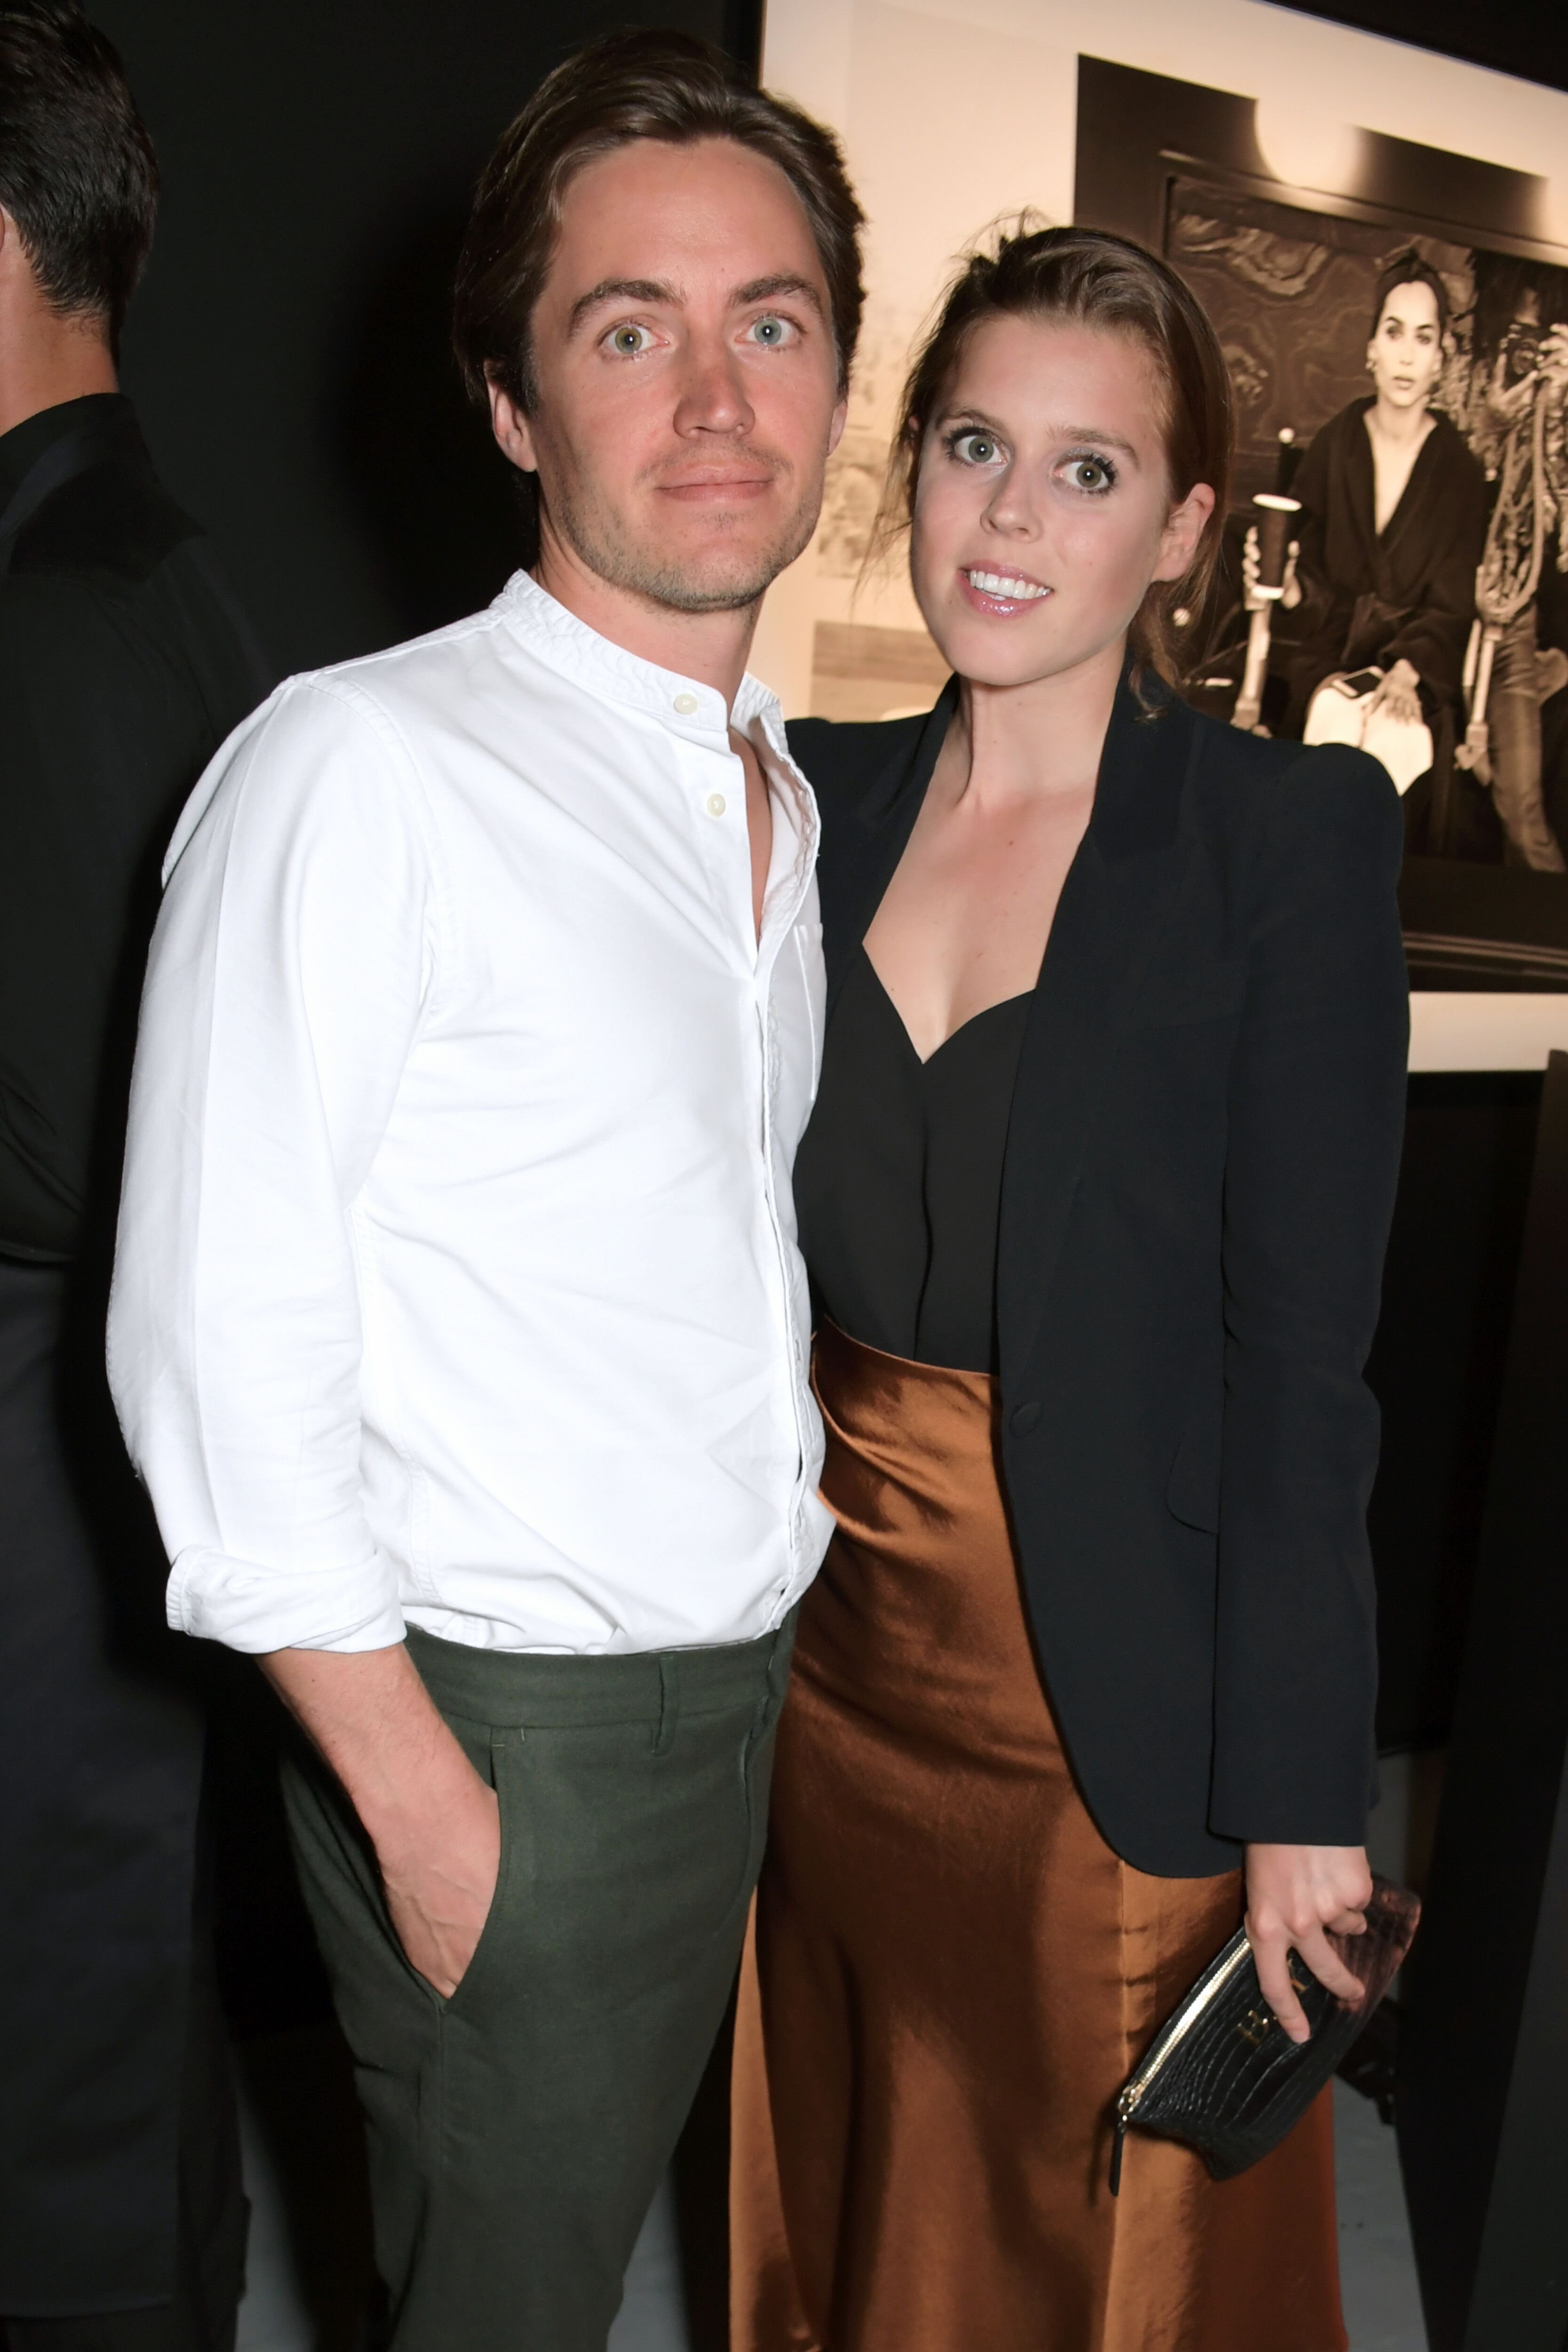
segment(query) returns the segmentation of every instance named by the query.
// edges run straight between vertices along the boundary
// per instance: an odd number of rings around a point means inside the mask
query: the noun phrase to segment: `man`
[[[743,671],[760,598],[815,526],[859,319],[858,213],[830,137],[684,37],[632,34],[588,47],[556,70],[506,134],[481,183],[458,276],[457,348],[524,488],[537,543],[490,610],[408,647],[289,685],[224,754],[178,827],[143,1012],[111,1326],[114,1392],[171,1554],[173,1622],[257,1654],[310,1739],[288,1776],[294,1841],[358,2074],[369,2134],[377,2248],[399,2352],[604,2347],[629,2252],[694,2091],[731,1985],[755,1873],[795,1605],[826,1543],[790,1167],[816,1085],[822,1001],[812,795],[788,757],[776,702]]]
[[[117,337],[154,224],[157,167],[114,50],[66,0],[4,0],[0,7],[0,1459],[5,1603],[0,1618],[0,2336],[20,2352],[196,2352],[232,2342],[245,2230],[230,2090],[204,1938],[194,1932],[201,1717],[181,1687],[158,1602],[165,1565],[103,1390],[102,1321],[135,1012],[163,844],[195,778],[270,682],[196,529],[161,489],[116,376]]]

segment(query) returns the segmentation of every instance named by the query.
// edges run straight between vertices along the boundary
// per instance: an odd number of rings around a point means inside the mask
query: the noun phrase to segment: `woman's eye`
[[[1069,461],[1068,470],[1068,482],[1074,488],[1089,493],[1101,493],[1113,486],[1115,475],[1108,461],[1096,457],[1081,457]]]
[[[994,462],[999,453],[997,444],[994,436],[981,431],[968,431],[954,436],[950,445],[953,456],[963,464],[984,467]]]
[[[768,315],[754,320],[749,331],[754,341],[765,348],[778,348],[789,342],[795,331],[792,322],[773,315]]]
[[[613,350],[617,356],[636,357],[651,348],[654,339],[649,330],[643,326],[630,322],[621,324],[612,331],[609,339]]]

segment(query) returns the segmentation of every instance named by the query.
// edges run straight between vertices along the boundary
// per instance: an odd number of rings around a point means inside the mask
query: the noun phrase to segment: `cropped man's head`
[[[555,69],[504,135],[481,180],[458,274],[454,341],[469,392],[490,404],[500,438],[528,482],[534,529],[566,543],[600,578],[691,612],[749,604],[806,541],[819,509],[823,463],[838,429],[860,320],[859,212],[832,135],[788,103],[752,88],[716,50],[681,35],[629,33],[588,45]]]
[[[156,158],[114,47],[70,0],[0,0],[0,201],[46,303],[58,315],[99,329],[115,350],[125,313],[152,243],[158,192]]]

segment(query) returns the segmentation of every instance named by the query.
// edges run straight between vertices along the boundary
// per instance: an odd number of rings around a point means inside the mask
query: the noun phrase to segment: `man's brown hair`
[[[773,162],[787,176],[805,210],[826,281],[842,389],[847,383],[859,328],[863,299],[858,237],[862,218],[834,135],[787,101],[758,89],[719,50],[692,37],[663,31],[612,35],[584,46],[558,65],[504,132],[479,181],[457,274],[453,340],[471,396],[483,403],[492,382],[526,412],[535,399],[531,363],[531,320],[551,264],[568,185],[585,164],[630,142],[646,139],[680,146],[709,139],[728,139]]]

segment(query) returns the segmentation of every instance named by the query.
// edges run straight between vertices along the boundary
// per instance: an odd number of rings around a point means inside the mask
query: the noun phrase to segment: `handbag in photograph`
[[[1374,1874],[1363,1936],[1330,1936],[1334,1950],[1363,1986],[1363,2000],[1353,2008],[1321,1986],[1294,1950],[1288,1956],[1290,1976],[1311,2029],[1310,2041],[1298,2045],[1286,2035],[1262,1993],[1246,1932],[1238,1930],[1167,2020],[1118,2097],[1110,2188],[1118,2192],[1125,2136],[1131,2127],[1182,2140],[1198,2151],[1215,2179],[1231,2179],[1270,2152],[1306,2111],[1364,2028],[1408,1953],[1421,1914],[1416,1896]]]
[[[1382,672],[1360,673],[1373,678],[1373,684],[1358,693],[1354,679],[1337,675],[1322,682],[1311,698],[1303,730],[1303,741],[1310,746],[1342,742],[1363,749],[1383,764],[1402,795],[1432,766],[1434,752],[1432,734],[1424,721],[1396,719],[1384,709],[1371,709],[1372,698]]]

